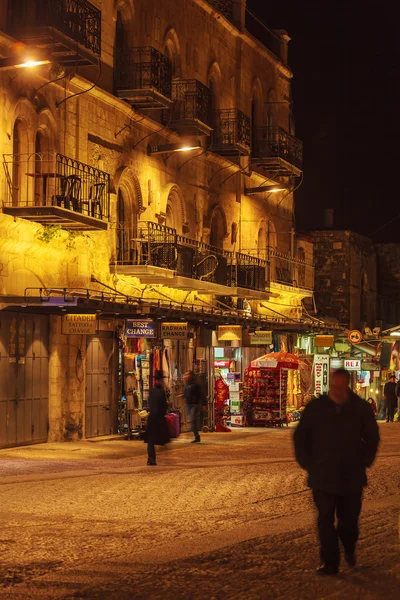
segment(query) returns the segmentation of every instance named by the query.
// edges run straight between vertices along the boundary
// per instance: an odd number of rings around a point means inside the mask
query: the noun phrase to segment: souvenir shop
[[[193,361],[193,339],[187,322],[169,323],[144,318],[144,319],[127,319],[124,326],[119,328],[117,333],[119,350],[118,361],[119,408],[118,413],[118,432],[131,438],[139,436],[141,431],[145,426],[148,413],[148,402],[150,390],[154,381],[154,374],[156,370],[162,370],[164,374],[170,410],[179,414],[182,428],[186,423],[186,414],[183,395],[183,375],[187,370],[192,369]]]

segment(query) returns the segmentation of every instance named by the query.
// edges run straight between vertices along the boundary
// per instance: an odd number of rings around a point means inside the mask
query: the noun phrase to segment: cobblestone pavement
[[[378,459],[370,474],[370,484],[366,491],[359,548],[359,566],[351,571],[345,568],[337,578],[320,579],[313,573],[318,561],[313,508],[303,473],[294,462],[291,442],[292,430],[236,430],[229,434],[205,434],[200,445],[191,445],[189,436],[182,436],[167,450],[159,451],[157,467],[146,467],[145,446],[139,442],[122,440],[42,445],[0,451],[0,599],[144,599],[234,599],[347,600],[398,599],[400,585],[400,549],[398,523],[400,506],[400,424],[380,424],[382,441]]]

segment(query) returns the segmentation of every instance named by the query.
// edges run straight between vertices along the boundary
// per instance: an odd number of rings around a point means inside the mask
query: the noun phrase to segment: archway
[[[165,210],[166,218],[165,222],[166,226],[176,230],[179,234],[188,232],[188,226],[186,216],[185,200],[181,190],[178,185],[171,183],[165,189],[164,194]]]
[[[135,175],[130,168],[125,167],[115,175],[115,182],[117,193],[116,216],[116,257],[118,263],[126,264],[130,264],[134,261],[138,260],[139,252],[137,247],[138,229],[138,222],[143,206],[141,191],[139,183]]]
[[[172,79],[182,78],[181,55],[181,49],[179,39],[174,29],[169,29],[165,37],[165,54],[171,63]]]
[[[224,240],[226,236],[226,219],[225,214],[223,210],[220,206],[216,206],[212,214],[210,226],[210,245],[222,249],[224,244]]]
[[[257,241],[257,257],[264,260],[266,259],[266,252],[267,242],[265,229],[262,227],[260,227],[258,232]]]

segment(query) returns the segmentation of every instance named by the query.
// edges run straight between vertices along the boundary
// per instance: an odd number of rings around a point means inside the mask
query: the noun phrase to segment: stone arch
[[[135,240],[138,236],[138,226],[140,215],[143,211],[143,200],[140,185],[136,176],[130,167],[121,167],[115,175],[114,180],[117,198],[116,207],[116,258],[117,262],[124,264],[130,263],[134,259],[135,245]]]
[[[114,21],[116,22],[118,18],[118,13],[120,13],[122,20],[123,24],[127,25],[133,21],[135,13],[135,9],[134,0],[114,0]]]
[[[14,263],[15,267],[10,273],[6,280],[7,294],[18,296],[24,296],[26,288],[44,288],[46,287],[42,279],[33,271],[20,264],[18,264],[20,261]]]
[[[207,216],[207,226],[210,231],[210,245],[216,246],[222,248],[224,240],[228,237],[228,227],[226,215],[224,210],[220,204],[215,204],[210,207]]]
[[[57,125],[54,117],[49,108],[45,108],[40,112],[38,116],[37,131],[42,132],[45,136],[48,142],[48,152],[56,152],[59,150],[58,145]]]
[[[221,83],[222,75],[221,70],[217,62],[215,60],[210,66],[208,73],[207,82],[211,92],[211,106],[212,110],[216,110],[220,108],[220,103]]]
[[[12,184],[11,197],[12,206],[17,206],[24,197],[26,199],[32,196],[34,191],[33,186],[35,185],[34,178],[29,179],[23,174],[29,172],[33,172],[35,167],[35,133],[37,129],[37,114],[31,102],[27,98],[23,98],[16,103],[13,111],[10,111],[11,119],[9,126],[11,133],[11,145],[10,152],[13,156],[12,162],[10,162],[10,175]]]
[[[171,183],[165,188],[163,202],[162,206],[165,206],[166,221],[166,225],[180,232],[187,233],[189,229],[187,219],[185,201],[183,194],[179,186],[175,183]]]
[[[166,33],[164,39],[164,46],[166,55],[169,59],[171,63],[172,71],[172,78],[182,78],[182,72],[181,49],[180,41],[174,28],[169,28]]]

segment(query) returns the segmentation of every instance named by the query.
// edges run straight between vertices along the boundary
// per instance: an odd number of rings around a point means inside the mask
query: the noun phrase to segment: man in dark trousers
[[[294,441],[296,458],[301,467],[308,472],[308,481],[318,513],[318,530],[322,563],[316,573],[323,575],[334,575],[338,573],[340,560],[339,538],[344,546],[346,564],[352,567],[356,564],[356,545],[358,538],[358,521],[362,505],[363,487],[367,485],[366,468],[371,466],[375,458],[379,443],[379,430],[370,405],[349,389],[350,375],[345,369],[339,369],[332,375],[329,394],[313,399],[306,407],[294,435]],[[337,528],[335,524],[335,514],[337,518]]]
[[[202,406],[202,389],[200,385],[196,380],[193,371],[187,371],[184,375],[185,388],[184,389],[184,395],[186,402],[187,409],[192,431],[194,435],[194,439],[191,443],[199,443],[201,440],[199,433],[199,419]]]
[[[394,422],[394,416],[397,405],[396,384],[396,379],[394,374],[391,374],[389,381],[385,384],[384,389],[384,400],[386,412],[386,422]]]

